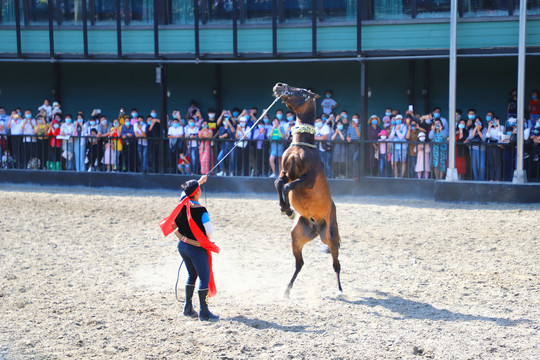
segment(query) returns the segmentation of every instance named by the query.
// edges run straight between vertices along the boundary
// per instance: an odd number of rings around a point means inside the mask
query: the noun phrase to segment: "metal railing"
[[[58,171],[79,171],[179,174],[205,174],[237,144],[232,152],[215,171],[213,175],[264,177],[279,174],[281,154],[287,149],[291,141],[255,140],[245,140],[239,143],[235,140],[214,138],[206,139],[164,139],[160,150],[160,138],[133,138],[129,140],[111,137],[83,136],[72,136],[66,139],[34,135],[0,135],[0,148],[2,156],[0,168],[7,169]],[[364,176],[427,179],[443,178],[448,165],[448,142],[410,142],[356,140],[351,142],[341,141],[321,141],[316,143],[327,177],[342,179],[358,179]],[[456,167],[461,180],[476,180],[511,181],[516,164],[516,143],[457,143],[456,148]],[[529,140],[524,145],[524,167],[527,172],[529,181],[540,181],[540,145]]]

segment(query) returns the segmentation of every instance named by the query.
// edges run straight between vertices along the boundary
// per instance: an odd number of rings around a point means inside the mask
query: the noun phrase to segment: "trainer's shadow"
[[[318,333],[324,333],[324,330],[308,330],[309,326],[300,325],[288,326],[281,325],[271,322],[263,320],[246,318],[245,316],[240,315],[226,319],[232,321],[244,324],[255,329],[260,329],[262,330],[270,328],[286,332],[295,332]]]
[[[381,298],[365,297],[360,300],[350,300],[343,298],[335,299],[351,304],[367,306],[373,308],[380,306],[385,308],[402,316],[393,316],[383,315],[376,311],[373,311],[374,314],[381,317],[388,317],[397,320],[417,319],[424,320],[428,319],[435,321],[482,321],[493,322],[501,326],[515,326],[520,323],[532,323],[532,320],[526,319],[511,320],[506,318],[482,316],[452,312],[446,309],[439,309],[429,304],[407,299],[397,296],[393,296],[387,293],[376,291],[375,293]]]

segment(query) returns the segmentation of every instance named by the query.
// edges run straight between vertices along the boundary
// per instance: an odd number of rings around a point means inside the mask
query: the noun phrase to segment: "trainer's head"
[[[200,192],[199,183],[195,180],[189,180],[182,184],[181,189],[186,195],[187,196],[192,199],[198,198],[200,196]]]

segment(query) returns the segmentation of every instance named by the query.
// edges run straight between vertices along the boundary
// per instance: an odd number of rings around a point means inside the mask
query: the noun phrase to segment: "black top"
[[[160,131],[161,127],[159,122],[156,122],[151,130],[149,130],[149,127],[151,126],[147,126],[147,130],[146,133],[147,137],[158,138],[160,137]]]
[[[175,220],[179,233],[186,237],[190,239],[196,240],[196,238],[193,234],[189,226],[187,218],[186,208],[185,206]],[[205,228],[202,221],[202,217],[205,212],[207,212],[206,208],[200,205],[191,202],[191,215],[196,224],[200,228],[202,232],[206,235]]]

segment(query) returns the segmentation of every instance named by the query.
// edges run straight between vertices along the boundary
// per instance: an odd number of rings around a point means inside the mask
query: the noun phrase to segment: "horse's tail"
[[[329,232],[330,238],[331,239],[337,243],[335,244],[339,249],[340,245],[340,237],[338,227],[336,211],[336,207],[333,201],[332,202],[332,206],[330,216]]]

